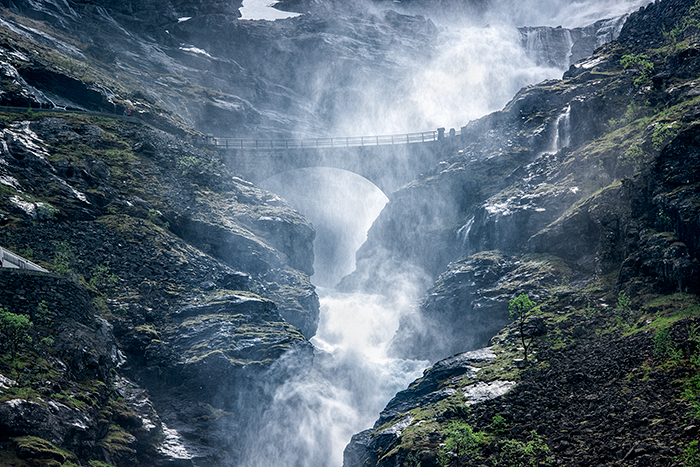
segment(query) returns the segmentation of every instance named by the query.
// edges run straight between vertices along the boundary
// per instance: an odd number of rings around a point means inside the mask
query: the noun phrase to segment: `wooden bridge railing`
[[[253,139],[209,137],[208,141],[215,146],[232,149],[268,150],[273,149],[301,149],[359,147],[422,143],[435,142],[446,136],[455,136],[456,132],[452,129],[448,135],[444,135],[444,129],[433,131],[404,134],[369,136],[312,138],[298,139]]]

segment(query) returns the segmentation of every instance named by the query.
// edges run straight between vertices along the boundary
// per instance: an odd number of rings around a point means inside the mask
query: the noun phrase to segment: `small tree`
[[[509,305],[509,312],[511,319],[517,323],[520,334],[522,344],[524,351],[524,361],[528,363],[528,349],[533,340],[533,337],[526,341],[525,330],[526,322],[533,314],[537,312],[535,303],[531,301],[527,294],[520,294],[519,296],[510,300]]]
[[[12,359],[15,359],[18,348],[24,343],[31,343],[32,340],[29,334],[29,330],[32,326],[32,323],[27,316],[10,312],[4,308],[0,308],[0,330],[7,338],[10,345]]]

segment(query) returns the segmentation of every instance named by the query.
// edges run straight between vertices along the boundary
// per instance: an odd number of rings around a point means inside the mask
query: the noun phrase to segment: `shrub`
[[[526,363],[528,360],[528,349],[532,342],[533,338],[526,340],[525,329],[527,321],[533,314],[537,312],[536,303],[532,302],[527,294],[520,294],[519,296],[509,301],[509,312],[511,319],[517,323],[520,334],[522,344],[524,351],[524,359]]]
[[[0,331],[5,335],[10,346],[12,359],[15,359],[17,351],[23,344],[33,342],[29,334],[29,330],[32,326],[30,319],[26,315],[16,314],[8,311],[4,308],[0,308]]]
[[[696,0],[694,6],[690,8],[689,13],[678,22],[667,36],[670,41],[674,43],[686,39],[684,38],[694,39],[698,37],[700,30],[700,0]]]
[[[540,459],[551,451],[544,440],[535,430],[530,433],[530,440],[526,442],[510,439],[504,442],[500,455],[501,461],[506,462],[502,465],[517,467],[529,465],[530,466],[546,466],[554,464],[550,458]]]
[[[654,69],[654,65],[647,54],[628,54],[622,56],[620,63],[624,69],[628,69],[632,68],[638,70],[639,76],[634,79],[633,84],[637,87],[647,86],[651,84],[651,76]]]
[[[75,249],[71,245],[64,241],[54,243],[53,271],[57,274],[70,277],[73,270],[73,266],[75,262]]]
[[[450,457],[450,453],[455,456],[461,456],[467,454],[476,453],[481,446],[487,443],[487,436],[485,432],[481,431],[474,431],[472,427],[465,422],[459,421],[453,421],[449,426],[446,432],[447,436],[443,445],[438,454],[438,461],[441,466],[448,466],[451,462]]]
[[[696,440],[691,442],[685,450],[681,460],[683,467],[700,467],[700,442]]]

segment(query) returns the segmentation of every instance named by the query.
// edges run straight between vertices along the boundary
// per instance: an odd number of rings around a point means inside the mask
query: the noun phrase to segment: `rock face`
[[[402,433],[413,421],[416,417],[406,413],[418,407],[438,402],[454,395],[461,389],[453,387],[445,387],[444,382],[471,381],[479,370],[475,365],[489,362],[495,359],[495,355],[488,348],[460,354],[441,361],[425,372],[423,376],[410,385],[408,389],[400,392],[389,403],[380,415],[373,428],[354,435],[344,454],[344,465],[383,465],[378,461],[382,454],[388,452],[400,438]],[[515,383],[505,383],[482,390],[479,399],[486,400],[500,396],[508,390]],[[468,392],[481,383],[470,383],[460,390]]]
[[[148,398],[137,399],[132,395],[137,391],[129,380],[113,385],[111,380],[119,366],[124,363],[124,356],[118,348],[111,325],[97,314],[86,290],[69,279],[49,274],[5,269],[0,276],[0,284],[4,292],[1,304],[5,312],[31,317],[32,327],[20,347],[25,359],[17,360],[14,368],[9,367],[5,358],[2,363],[2,384],[0,388],[0,435],[3,440],[13,438],[16,456],[21,459],[54,459],[58,465],[77,459],[104,459],[116,465],[135,461],[137,450],[141,459],[148,459],[156,465],[169,460],[157,452],[161,431],[161,422]]]
[[[2,70],[9,87],[17,91],[3,97],[4,105],[56,105],[119,113],[128,107],[153,124],[182,127],[182,122],[207,134],[248,136],[258,134],[269,137],[309,131],[316,135],[332,126],[342,116],[358,106],[367,82],[382,76],[394,84],[407,58],[425,56],[438,30],[428,19],[418,16],[338,2],[311,2],[305,7],[303,16],[272,22],[238,21],[240,2],[150,0],[143,2],[102,1],[36,2],[20,0],[7,3],[3,23],[15,41],[35,40],[47,49],[40,57],[16,56]],[[395,94],[385,96],[387,102],[400,96],[401,90],[388,86]],[[47,32],[38,32],[31,21],[39,21]],[[68,59],[52,56],[51,49],[61,51]],[[89,68],[90,80],[82,79]]]
[[[521,293],[528,293],[535,301],[550,294],[549,289],[555,287],[571,274],[571,269],[559,257],[537,254],[516,258],[505,256],[498,251],[484,251],[448,265],[447,269],[426,293],[420,305],[420,319],[407,318],[402,321],[400,330],[392,342],[393,354],[418,359],[437,360],[464,350],[483,347],[509,322],[508,305],[510,298]]]
[[[40,349],[73,366],[63,379],[79,386],[70,393],[62,386],[48,386],[45,398],[32,393],[42,382],[17,379],[16,396],[7,400],[9,426],[0,442],[36,437],[85,461],[96,460],[119,466],[142,461],[154,466],[166,461],[187,465],[210,464],[214,458],[226,459],[236,441],[235,434],[255,415],[239,399],[255,392],[262,402],[286,376],[269,370],[281,357],[308,366],[311,347],[303,333],[312,337],[318,322],[319,302],[308,277],[313,271],[313,228],[278,197],[234,176],[205,149],[139,123],[85,116],[7,115],[3,120],[1,166],[4,193],[0,203],[3,246],[74,280],[63,279],[62,290],[76,289],[60,306],[74,306],[72,327],[66,327],[51,316],[46,324],[61,332]],[[13,313],[30,316],[36,323],[37,307],[52,307],[62,295],[42,285],[6,286],[0,304]],[[73,397],[86,377],[92,378],[90,408],[83,410],[82,401],[67,404],[61,397]],[[6,352],[0,373],[13,380],[10,354]],[[34,417],[58,426],[53,437]],[[30,457],[22,442],[13,451],[19,456]],[[83,349],[94,360],[68,353]],[[27,364],[33,373],[52,370]],[[47,409],[45,404],[54,400],[58,409]],[[86,425],[79,433],[69,427]],[[106,320],[95,318],[95,307]]]
[[[594,56],[573,66],[563,81],[549,81],[522,90],[503,110],[471,123],[462,129],[462,150],[396,193],[370,230],[367,241],[357,253],[358,269],[341,283],[348,288],[386,289],[392,286],[384,281],[389,258],[428,283],[427,277],[437,278],[455,260],[479,252],[497,250],[507,255],[535,253],[563,258],[569,271],[551,280],[576,280],[594,274],[605,274],[618,268],[630,250],[644,247],[634,246],[627,236],[643,230],[638,219],[647,208],[643,222],[655,229],[654,242],[675,259],[676,268],[684,269],[687,247],[695,241],[693,214],[686,214],[680,228],[673,213],[673,222],[649,218],[651,211],[668,218],[667,208],[657,204],[671,196],[642,194],[640,187],[649,182],[657,186],[662,180],[645,175],[638,182],[614,182],[654,163],[676,144],[674,139],[680,130],[693,132],[694,108],[689,103],[676,113],[677,123],[660,116],[642,127],[634,108],[643,94],[661,108],[691,100],[693,87],[653,87],[642,90],[634,82],[640,71],[622,68],[620,58],[629,51],[615,42]],[[453,332],[455,312],[469,322],[479,295],[495,285],[497,291],[510,271],[505,269],[488,286],[471,278],[453,279],[453,285],[423,301],[424,315],[443,323],[430,331],[415,331],[423,326],[406,322],[397,336],[397,345],[406,350],[406,343],[416,336],[415,350],[425,356],[428,348],[444,348],[446,352],[429,358],[444,357],[455,351],[467,350],[476,342],[485,343],[483,338],[461,340],[456,348],[437,336],[461,335],[462,330]],[[670,79],[677,70],[686,77],[683,64],[691,59],[687,51],[670,52],[678,68],[670,68],[661,61],[663,79]],[[509,293],[526,292],[541,295],[536,289],[510,285]],[[471,332],[480,337],[493,331],[475,325]],[[629,29],[622,29],[621,44],[631,42]],[[687,244],[679,249],[669,250],[676,237]],[[633,93],[632,109],[623,115],[629,93]],[[661,246],[659,232],[674,230]],[[686,136],[679,145],[692,148],[692,136]],[[558,237],[556,243],[542,243],[550,234]],[[429,347],[423,338],[429,334],[436,335]],[[671,5],[680,18],[687,11]],[[633,15],[634,22],[647,15],[646,11]],[[435,285],[438,290],[442,287],[447,275]],[[502,303],[495,315],[504,316]],[[465,293],[470,287],[483,292]],[[658,283],[657,291],[669,288]],[[691,159],[687,170],[695,170]],[[688,228],[685,239],[678,236]],[[429,306],[431,299],[440,305]]]
[[[626,20],[626,15],[622,17],[597,21],[593,24],[585,27],[571,29],[559,27],[522,27],[518,29],[521,36],[521,41],[523,46],[539,65],[543,65],[566,70],[572,64],[590,56],[595,49],[617,38]]]

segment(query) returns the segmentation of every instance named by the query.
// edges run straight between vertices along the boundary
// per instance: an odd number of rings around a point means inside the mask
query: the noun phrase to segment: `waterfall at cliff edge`
[[[354,269],[352,255],[365,239],[367,230],[387,201],[386,196],[369,182],[354,174],[334,169],[304,169],[274,177],[261,184],[267,188],[283,195],[311,220],[318,232],[319,237],[315,245],[316,263],[326,264],[329,257],[340,264],[339,268],[318,268],[312,279],[317,286],[321,303],[321,317],[317,334],[311,340],[315,348],[314,365],[307,373],[299,374],[275,392],[272,405],[263,412],[258,429],[247,447],[246,466],[259,467],[274,465],[295,466],[341,466],[343,448],[354,433],[370,425],[389,399],[419,375],[428,362],[389,358],[386,354],[387,346],[398,327],[401,314],[411,311],[411,305],[418,292],[408,283],[388,296],[336,292],[331,287]],[[344,250],[345,256],[338,256],[338,249]]]
[[[322,467],[342,465],[343,449],[353,434],[369,427],[387,402],[420,374],[429,362],[387,357],[387,349],[402,316],[412,313],[416,299],[423,291],[418,284],[426,283],[426,277],[407,278],[402,287],[387,291],[384,296],[359,293],[341,293],[331,289],[339,277],[352,271],[352,260],[341,271],[329,269],[313,277],[321,300],[321,317],[317,335],[311,340],[315,348],[314,363],[311,369],[292,378],[275,391],[272,404],[262,410],[256,427],[252,428],[241,455],[245,467],[293,466]],[[410,106],[411,111],[418,109],[430,118],[423,120],[400,116],[399,122],[431,121],[445,111],[440,102],[459,98],[459,115],[447,115],[463,124],[470,119],[501,108],[519,87],[546,78],[559,77],[564,70],[537,66],[518,42],[517,30],[521,19],[544,25],[567,17],[563,3],[551,12],[538,2],[525,2],[537,6],[525,14],[515,6],[504,6],[506,13],[523,14],[515,20],[493,11],[487,17],[500,21],[488,30],[482,25],[460,26],[453,30],[470,34],[451,34],[448,25],[445,37],[456,42],[443,44],[444,53],[437,54],[436,66],[408,70],[423,81],[415,86],[422,97],[419,106]],[[368,204],[369,197],[377,195],[316,174],[297,177],[285,176],[290,183],[271,182],[262,186],[290,200],[294,207],[311,219],[319,233],[316,243],[317,264],[344,247],[350,257],[364,240],[367,229],[386,201]],[[568,5],[573,10],[571,15],[589,23],[612,13],[625,14],[643,3],[631,0],[611,6],[602,1]],[[556,151],[567,145],[570,136],[568,107],[554,123],[551,151]],[[305,199],[330,200],[330,192],[337,195],[326,209],[348,222],[340,229],[332,216],[314,219],[314,213],[323,208],[303,204]],[[376,122],[341,122],[340,134],[361,134],[365,128],[379,128]],[[322,231],[345,232],[355,230],[354,239],[341,246],[322,238]],[[459,241],[466,243],[473,218],[459,230]],[[373,204],[372,208],[353,210],[347,206]],[[345,199],[349,205],[337,205],[338,199]],[[504,86],[512,95],[502,95]]]

